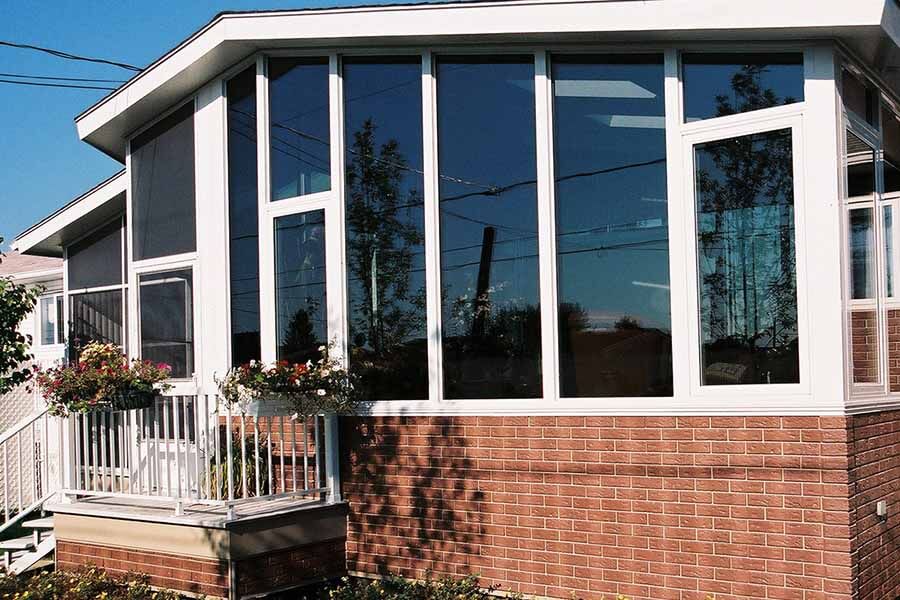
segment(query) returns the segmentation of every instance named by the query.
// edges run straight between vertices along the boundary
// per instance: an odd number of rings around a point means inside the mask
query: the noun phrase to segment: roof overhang
[[[837,39],[881,72],[895,89],[900,89],[900,7],[895,0],[821,0],[817,3],[792,0],[756,0],[750,4],[726,0],[513,0],[339,8],[314,10],[223,13],[118,89],[75,118],[79,137],[123,163],[128,135],[244,58],[262,49],[331,47],[346,48],[383,45],[408,45],[412,46],[490,43],[661,41]]]
[[[25,254],[58,257],[63,257],[63,247],[69,244],[124,212],[127,180],[124,169],[72,201],[57,211],[18,235],[12,244],[13,249]]]

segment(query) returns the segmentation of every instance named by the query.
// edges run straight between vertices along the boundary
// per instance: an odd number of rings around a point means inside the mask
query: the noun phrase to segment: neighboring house
[[[111,570],[146,570],[155,584],[232,599],[289,588],[321,576],[476,572],[503,590],[556,598],[625,595],[635,599],[769,598],[883,600],[900,596],[900,307],[896,287],[900,234],[892,219],[900,207],[900,5],[892,0],[731,2],[723,0],[523,0],[222,14],[75,120],[80,138],[125,165],[125,169],[22,234],[14,244],[24,254],[66,258],[64,303],[71,340],[103,339],[174,367],[172,396],[144,412],[70,418],[61,429],[64,503],[54,503],[58,566],[99,562]],[[368,403],[362,415],[302,422],[238,417],[216,401],[216,377],[246,360],[307,360],[329,341],[362,376]]]

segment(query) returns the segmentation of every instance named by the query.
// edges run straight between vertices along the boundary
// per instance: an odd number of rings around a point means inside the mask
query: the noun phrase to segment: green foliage
[[[460,579],[448,577],[433,579],[429,576],[426,580],[412,580],[391,576],[384,579],[371,581],[343,579],[339,585],[328,590],[327,597],[331,600],[496,600],[494,593],[497,588],[480,588],[477,575],[470,575]]]
[[[10,574],[0,575],[0,598],[11,600],[93,600],[101,598],[109,600],[178,600],[181,596],[173,591],[161,591],[152,589],[147,576],[135,574],[114,576],[94,567],[88,567],[72,571],[43,571],[27,577]]]
[[[259,433],[259,447],[258,458],[254,448],[255,440],[252,432],[244,436],[246,456],[242,462],[240,431],[234,430],[230,437],[224,426],[220,426],[219,447],[219,461],[218,465],[214,454],[210,456],[208,469],[210,489],[213,497],[228,498],[228,485],[229,471],[231,475],[234,498],[244,498],[243,473],[246,469],[247,497],[257,496],[255,483],[258,471],[260,483],[260,496],[269,495],[269,471],[266,458],[269,451],[270,441],[267,435]],[[228,446],[230,442],[232,458],[230,468],[228,462]],[[253,426],[258,427],[258,422],[254,421]]]
[[[18,326],[33,309],[42,290],[38,287],[31,287],[13,282],[10,277],[0,277],[0,394],[7,393],[17,386],[30,380],[34,374],[34,367],[28,363],[33,359],[30,349],[32,340],[30,335],[22,335],[18,330]],[[0,245],[4,241],[0,236]],[[2,253],[0,253],[0,262],[2,262]]]

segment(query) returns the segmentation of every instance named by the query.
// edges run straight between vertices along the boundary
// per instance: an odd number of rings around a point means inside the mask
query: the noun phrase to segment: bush
[[[88,567],[72,571],[43,571],[30,576],[16,576],[12,574],[0,574],[0,598],[12,600],[94,600],[101,598],[108,600],[178,600],[182,597],[175,592],[154,590],[150,587],[148,577],[144,575],[130,574],[114,576],[94,567]]]
[[[343,579],[339,585],[328,590],[327,597],[331,600],[497,600],[493,593],[497,588],[486,589],[478,587],[478,576],[471,575],[460,579],[445,577],[435,580],[430,577],[423,581],[414,581],[392,576],[384,579],[371,581]]]

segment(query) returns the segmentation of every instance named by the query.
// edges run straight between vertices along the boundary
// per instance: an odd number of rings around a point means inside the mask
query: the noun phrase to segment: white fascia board
[[[19,283],[47,283],[58,282],[61,287],[63,270],[60,266],[59,268],[19,273],[10,275],[11,279]]]
[[[154,93],[153,102],[176,102],[178,93],[186,94],[192,82],[195,89],[256,48],[336,42],[343,44],[388,43],[431,44],[445,40],[474,42],[479,37],[527,35],[591,36],[607,34],[639,34],[674,39],[688,39],[739,31],[760,31],[762,37],[778,32],[787,37],[838,35],[841,30],[881,28],[893,9],[886,9],[886,0],[821,0],[815,3],[779,0],[757,0],[750,4],[737,3],[732,0],[522,0],[516,1],[394,6],[223,14],[129,81],[75,119],[80,138],[121,159],[121,139],[148,117],[128,119],[126,113]],[[106,124],[124,115],[125,123],[115,127],[115,133],[100,131]],[[174,92],[167,95],[163,89],[177,77],[182,79]]]
[[[105,204],[125,192],[127,179],[125,169],[118,173],[77,198],[55,213],[22,233],[12,242],[12,248],[24,254],[44,254],[47,252],[29,252],[35,250],[45,242],[58,235],[67,227],[85,217]]]

